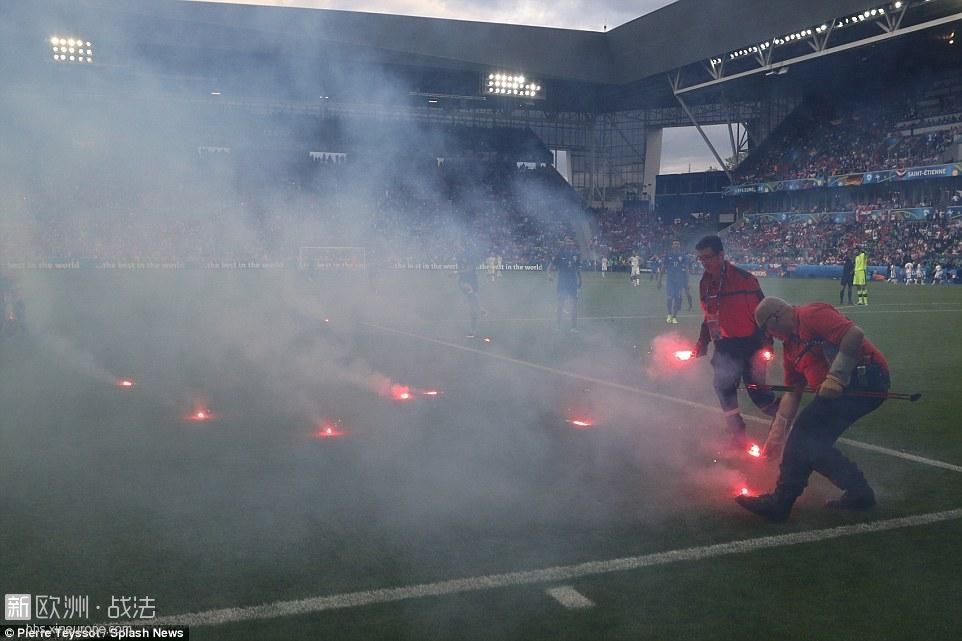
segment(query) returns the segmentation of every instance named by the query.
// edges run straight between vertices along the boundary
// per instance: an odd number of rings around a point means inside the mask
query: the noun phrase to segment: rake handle
[[[911,402],[916,402],[923,396],[919,392],[908,394],[909,393],[887,392],[879,392],[863,390],[853,390],[844,392],[844,396],[872,398],[880,398],[894,400],[907,400]],[[794,391],[797,389],[790,386],[780,385],[770,385],[748,384],[746,389],[756,390],[786,392]],[[806,393],[816,393],[818,389],[811,387],[806,387],[801,390]]]

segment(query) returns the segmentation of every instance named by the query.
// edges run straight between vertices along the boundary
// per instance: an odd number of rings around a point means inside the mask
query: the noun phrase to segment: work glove
[[[839,378],[832,374],[828,374],[817,390],[817,396],[828,399],[832,399],[840,397],[844,390],[844,385]]]

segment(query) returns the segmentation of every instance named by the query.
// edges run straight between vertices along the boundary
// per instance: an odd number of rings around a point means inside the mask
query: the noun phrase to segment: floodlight
[[[481,91],[483,95],[501,95],[520,96],[537,99],[545,98],[541,93],[542,87],[524,74],[495,71],[493,72],[486,72],[481,75]]]
[[[91,42],[76,37],[64,38],[57,35],[49,37],[49,42],[52,46],[53,56],[54,61],[61,62],[80,62],[93,63],[93,46]]]
[[[894,3],[894,8],[896,9],[900,9],[902,5],[902,4],[901,0],[899,0]]]

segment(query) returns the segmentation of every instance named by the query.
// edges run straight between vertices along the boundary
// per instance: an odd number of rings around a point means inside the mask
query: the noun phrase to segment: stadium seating
[[[811,100],[804,104],[742,163],[735,176],[735,183],[748,184],[771,181],[810,178],[936,164],[959,158],[946,159],[945,155],[962,132],[962,76],[947,74],[935,79],[919,80],[918,87],[907,89],[903,95],[879,100],[865,96],[821,102]]]

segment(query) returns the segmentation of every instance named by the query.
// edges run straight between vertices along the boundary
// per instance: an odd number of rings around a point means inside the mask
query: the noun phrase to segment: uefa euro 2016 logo
[[[5,621],[29,621],[31,618],[31,594],[5,594],[4,605]]]

